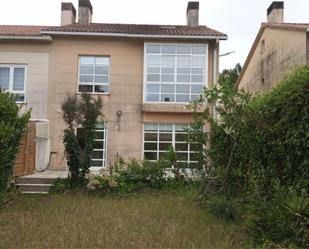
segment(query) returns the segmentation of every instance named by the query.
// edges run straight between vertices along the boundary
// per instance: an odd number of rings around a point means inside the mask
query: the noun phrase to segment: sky
[[[220,54],[235,51],[235,52],[227,56],[220,57],[220,71],[227,68],[233,68],[238,62],[243,65],[262,22],[266,22],[266,11],[273,0],[200,0],[200,25],[204,25],[222,32],[228,35],[229,39],[220,43]],[[162,24],[182,25],[186,25],[186,11],[188,0],[91,0],[94,9],[93,18],[93,22],[112,23]],[[0,0],[0,24],[23,25],[60,25],[61,4],[62,0]],[[309,0],[285,0],[285,22],[290,22],[309,23]],[[71,0],[76,8],[78,7],[78,0]],[[70,2],[70,0],[63,0],[66,2]]]

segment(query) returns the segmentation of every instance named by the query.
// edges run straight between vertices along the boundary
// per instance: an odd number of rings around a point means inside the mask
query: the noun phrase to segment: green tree
[[[65,153],[69,170],[69,177],[71,186],[75,186],[82,185],[85,181],[85,177],[88,172],[91,165],[91,160],[93,148],[95,129],[98,118],[103,116],[102,111],[103,104],[100,98],[94,98],[90,95],[85,93],[80,98],[73,96],[68,96],[62,106],[62,116],[67,127],[64,131],[63,141],[65,148]],[[83,130],[83,135],[82,139],[77,137],[76,129],[79,128]]]
[[[222,84],[228,84],[234,86],[235,86],[236,83],[240,75],[242,68],[240,64],[238,62],[233,69],[226,69],[222,71],[219,76],[219,83]]]
[[[0,87],[0,192],[4,192],[8,186],[8,182],[13,173],[13,169],[15,158],[19,148],[20,141],[26,129],[30,116],[31,111],[28,111],[20,115],[21,110],[21,106],[16,104],[16,96],[8,92],[4,92]]]

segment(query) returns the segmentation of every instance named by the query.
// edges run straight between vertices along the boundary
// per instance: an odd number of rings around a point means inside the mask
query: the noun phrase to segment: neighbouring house
[[[204,87],[210,86],[217,80],[219,60],[219,41],[228,39],[226,35],[206,26],[199,25],[199,2],[189,2],[186,13],[187,25],[152,25],[92,23],[93,8],[90,0],[79,0],[78,18],[73,3],[61,3],[61,26],[0,26],[0,87],[19,95],[18,102],[23,103],[26,109],[32,108],[31,122],[35,122],[35,140],[36,152],[35,169],[61,170],[66,169],[62,139],[64,124],[61,115],[61,105],[68,94],[80,94],[86,91],[103,100],[103,111],[105,118],[98,121],[91,169],[96,170],[111,164],[118,153],[126,159],[130,158],[156,160],[172,145],[181,157],[182,162],[192,165],[197,163],[195,146],[187,143],[185,129],[192,121],[192,114],[186,108],[187,103],[198,98]]]
[[[309,64],[309,23],[284,23],[284,2],[278,2],[276,1],[271,4],[267,11],[267,23],[262,23],[261,27],[259,31],[248,56],[244,65],[240,76],[237,82],[238,89],[244,89],[254,95],[265,92],[278,83],[287,72],[296,65]]]

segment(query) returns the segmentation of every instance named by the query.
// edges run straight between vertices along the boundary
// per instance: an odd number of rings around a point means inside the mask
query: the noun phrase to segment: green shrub
[[[21,138],[25,131],[28,122],[30,117],[30,111],[20,114],[21,106],[16,105],[16,96],[8,92],[4,92],[0,87],[0,192],[3,192],[7,189],[9,180],[12,176],[15,157],[18,151]]]
[[[275,87],[269,92],[253,99],[243,91],[238,91],[225,82],[209,89],[205,89],[205,93],[200,100],[192,105],[196,125],[203,126],[208,122],[211,126],[210,131],[204,131],[203,137],[207,139],[204,143],[205,164],[210,165],[209,175],[219,178],[222,183],[221,194],[228,199],[239,200],[246,199],[247,203],[242,211],[246,214],[244,218],[256,242],[272,241],[278,244],[294,245],[302,247],[308,246],[308,222],[304,207],[308,207],[306,200],[309,190],[309,66],[298,66],[292,73],[288,75]],[[197,109],[206,105],[202,115],[198,114]],[[200,135],[200,131],[192,129],[191,133]],[[213,106],[219,119],[215,118],[212,111]],[[290,201],[282,204],[281,200],[285,198]],[[250,209],[251,215],[245,212]],[[301,196],[300,191],[305,191]]]
[[[65,154],[69,170],[69,177],[71,186],[80,186],[86,183],[85,176],[89,173],[89,169],[91,165],[91,159],[93,151],[93,147],[96,123],[98,118],[102,116],[102,103],[100,98],[94,98],[89,94],[83,93],[80,99],[76,96],[68,96],[62,105],[62,116],[66,126],[63,137],[63,141],[65,149]],[[83,129],[83,138],[79,139],[76,132],[77,128]]]

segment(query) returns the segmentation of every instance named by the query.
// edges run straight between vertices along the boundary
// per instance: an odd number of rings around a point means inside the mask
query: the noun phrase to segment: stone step
[[[49,193],[50,187],[53,185],[51,184],[16,184],[16,186],[20,189],[22,193]]]
[[[21,178],[17,178],[15,182],[16,182],[16,185],[23,184],[53,184],[57,178],[41,178],[19,177]]]

